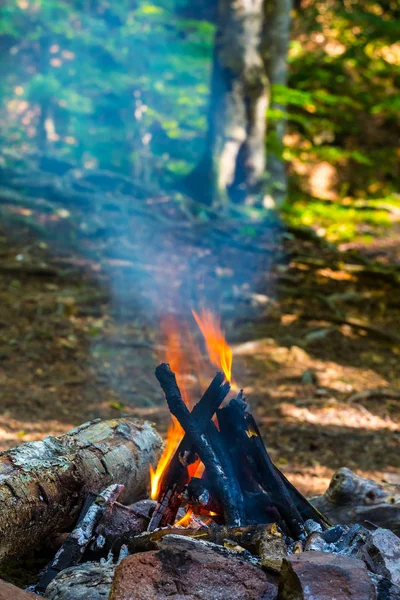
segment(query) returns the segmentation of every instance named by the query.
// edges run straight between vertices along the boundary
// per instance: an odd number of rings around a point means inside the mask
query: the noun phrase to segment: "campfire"
[[[400,542],[394,533],[371,522],[366,517],[396,524],[399,520],[397,503],[382,486],[356,476],[346,469],[337,474],[320,504],[335,518],[331,502],[344,502],[352,516],[351,499],[357,493],[376,498],[376,512],[365,513],[363,524],[331,524],[328,519],[294,487],[272,461],[245,396],[233,380],[231,350],[215,317],[208,311],[193,315],[204,337],[210,362],[219,369],[197,403],[191,403],[184,370],[189,366],[175,322],[166,325],[170,363],[162,362],[155,370],[172,418],[164,450],[160,452],[161,440],[150,424],[126,418],[106,423],[89,423],[59,438],[24,445],[3,456],[7,491],[18,489],[20,495],[10,498],[10,507],[18,497],[20,510],[13,510],[14,519],[1,518],[3,540],[0,544],[3,559],[15,556],[23,546],[33,548],[46,540],[57,525],[65,528],[76,523],[31,591],[54,600],[84,597],[89,600],[107,597],[118,600],[171,597],[171,587],[186,590],[186,598],[285,600],[336,597],[331,589],[349,589],[348,594],[336,598],[395,598],[400,577],[397,560],[400,556]],[[28,466],[30,496],[24,492],[19,470],[10,471],[9,463],[18,465],[18,452]],[[30,537],[26,535],[26,514],[32,524]],[[47,472],[44,477],[39,458],[43,454]],[[150,478],[151,499],[143,496]],[[380,596],[375,590],[384,589],[393,595]],[[193,363],[201,363],[198,353],[192,352]],[[77,507],[81,510],[78,518],[72,516]],[[58,489],[52,482],[57,480],[63,483]],[[341,517],[346,514],[340,505]]]
[[[166,447],[156,470],[152,472],[152,497],[158,501],[149,525],[149,531],[174,524],[178,511],[183,503],[187,509],[186,515],[178,521],[179,526],[188,523],[192,515],[210,519],[218,525],[225,525],[230,528],[251,525],[275,523],[289,540],[300,541],[306,536],[304,522],[311,519],[324,528],[329,527],[329,523],[290,483],[273,463],[264,444],[256,423],[250,411],[242,390],[226,402],[232,386],[232,350],[226,342],[218,321],[211,312],[205,311],[200,315],[194,312],[194,317],[204,337],[210,361],[221,368],[197,404],[190,411],[187,405],[187,394],[183,395],[180,390],[174,373],[169,364],[163,363],[157,367],[156,374],[174,420],[168,434]]]
[[[179,423],[185,433],[169,462],[161,461],[162,472],[156,471],[153,480],[158,480],[157,491],[157,504],[149,525],[149,531],[173,524],[182,502],[188,507],[187,518],[192,513],[209,517],[217,524],[232,527],[241,527],[248,525],[276,523],[285,535],[294,540],[305,539],[305,520],[312,519],[325,529],[329,526],[328,522],[288,481],[273,463],[265,447],[256,423],[248,408],[242,390],[223,407],[221,407],[231,387],[221,371],[215,377],[200,400],[190,412],[183,399],[174,374],[169,365],[164,363],[157,367],[156,375],[164,392],[171,413]],[[199,469],[203,471],[201,477],[196,476]],[[169,446],[166,451],[171,454]]]

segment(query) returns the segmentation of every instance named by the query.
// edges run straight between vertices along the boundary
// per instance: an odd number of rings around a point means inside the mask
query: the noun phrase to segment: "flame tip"
[[[222,385],[227,387],[227,393],[232,389],[237,389],[232,380],[232,351],[226,340],[220,325],[220,318],[209,310],[201,309],[199,313],[192,309],[193,316],[205,340],[210,362],[218,367]],[[175,373],[186,405],[191,404],[188,392],[185,385],[187,357],[186,348],[183,340],[190,343],[193,351],[195,345],[192,339],[187,324],[180,324],[173,315],[168,315],[161,321],[161,328],[166,340],[167,355],[163,357],[161,364],[156,368],[156,377],[161,367],[165,366]],[[174,418],[168,430],[166,444],[164,450],[156,468],[150,467],[151,487],[151,497],[159,500],[163,490],[163,477],[178,446],[184,434],[183,429]],[[200,361],[199,355],[192,351],[193,357]],[[197,370],[201,371],[201,367]]]

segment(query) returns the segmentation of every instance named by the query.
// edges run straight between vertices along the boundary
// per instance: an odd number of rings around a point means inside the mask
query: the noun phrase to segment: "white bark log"
[[[0,561],[17,556],[41,544],[49,537],[72,526],[77,517],[88,491],[99,493],[108,486],[117,483],[125,485],[125,489],[121,497],[121,502],[131,503],[145,496],[149,482],[149,465],[157,463],[163,442],[149,423],[129,418],[122,418],[116,420],[87,423],[59,437],[49,437],[37,442],[27,443],[0,454]]]

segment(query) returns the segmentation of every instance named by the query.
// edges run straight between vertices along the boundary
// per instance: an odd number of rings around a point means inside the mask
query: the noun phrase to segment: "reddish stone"
[[[0,580],[0,600],[31,600],[38,599],[38,596],[29,592],[27,592],[13,585],[2,580]]]
[[[284,559],[280,574],[278,600],[376,600],[375,588],[369,577],[365,564],[360,560],[339,555],[320,552],[304,552]]]
[[[192,550],[188,551],[171,547],[157,551],[140,553],[129,556],[117,567],[109,600],[267,600],[276,598],[276,587],[270,584],[262,570],[244,561],[221,556],[213,552],[205,552]]]

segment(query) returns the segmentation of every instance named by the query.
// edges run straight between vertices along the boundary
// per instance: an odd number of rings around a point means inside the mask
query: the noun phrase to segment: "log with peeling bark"
[[[58,532],[68,530],[75,522],[88,492],[99,493],[111,484],[123,484],[125,488],[120,498],[121,502],[131,503],[145,496],[149,482],[149,464],[156,465],[162,448],[162,440],[149,423],[131,418],[122,418],[109,421],[95,421],[87,423],[59,437],[48,437],[41,441],[28,443],[0,454],[0,562],[19,556],[33,548],[40,546],[44,541]]]

